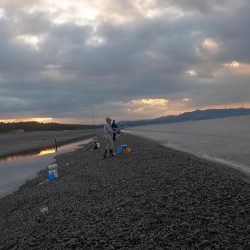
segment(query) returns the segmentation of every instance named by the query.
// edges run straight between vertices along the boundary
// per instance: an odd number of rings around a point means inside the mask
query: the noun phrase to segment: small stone
[[[210,246],[210,244],[209,240],[204,240],[198,245],[201,247],[207,247],[209,244]]]
[[[203,249],[205,250],[210,250],[212,249],[208,246]]]
[[[115,250],[115,247],[114,246],[110,246],[105,249],[109,250]]]
[[[219,230],[216,228],[210,228],[208,229],[209,233],[213,233],[214,234],[219,233]]]
[[[145,234],[141,234],[139,237],[142,239],[146,237],[146,235]]]
[[[40,207],[40,212],[43,213],[47,213],[49,209],[48,207],[42,207],[41,209]]]

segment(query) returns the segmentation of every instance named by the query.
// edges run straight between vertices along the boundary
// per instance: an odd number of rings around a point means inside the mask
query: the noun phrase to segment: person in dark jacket
[[[117,141],[116,140],[117,129],[120,127],[115,123],[115,121],[114,119],[111,125],[113,132],[113,141]]]

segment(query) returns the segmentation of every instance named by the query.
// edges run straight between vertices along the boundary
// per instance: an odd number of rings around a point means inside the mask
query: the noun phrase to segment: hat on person
[[[109,117],[107,117],[106,120],[106,122],[111,122],[111,118]]]

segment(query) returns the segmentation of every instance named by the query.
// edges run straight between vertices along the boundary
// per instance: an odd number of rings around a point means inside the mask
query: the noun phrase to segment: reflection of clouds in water
[[[76,142],[63,145],[55,147],[55,146],[44,149],[36,150],[27,150],[27,152],[19,153],[15,153],[17,154],[5,157],[0,158],[0,162],[11,162],[19,160],[19,161],[24,160],[31,160],[32,157],[41,156],[45,156],[51,154],[57,153],[58,152],[62,153],[75,150],[80,147],[94,140],[92,139],[87,139],[85,140]]]
[[[38,156],[50,154],[52,154],[56,152],[56,150],[54,147],[53,149],[49,149],[43,150],[38,153]]]
[[[53,146],[53,148],[44,149],[40,150],[34,150],[36,151],[31,150],[29,153],[29,149],[27,152],[21,153],[17,153],[14,155],[8,156],[1,159],[0,158],[0,162],[11,162],[19,160],[23,160],[30,159],[33,157],[40,156],[42,156],[55,153],[56,151],[56,150]]]
[[[10,156],[3,159],[5,161],[13,161],[18,159],[18,156]]]

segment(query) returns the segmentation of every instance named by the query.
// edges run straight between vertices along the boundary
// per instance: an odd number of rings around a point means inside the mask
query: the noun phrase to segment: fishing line
[[[207,136],[216,137],[226,138],[227,136],[218,135],[212,134],[200,133],[184,132],[171,131],[159,130],[155,130],[139,129],[122,129],[125,130],[142,131],[143,132],[156,132],[163,133],[176,134],[180,134],[195,135]]]

